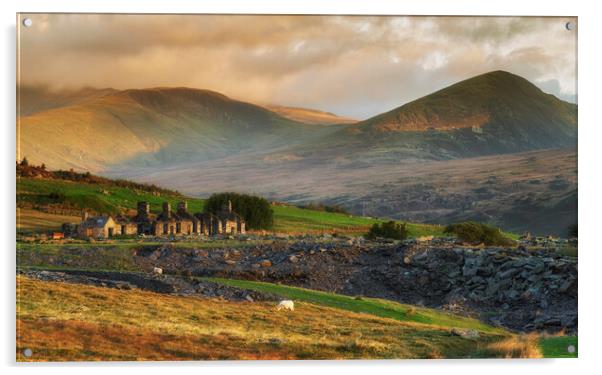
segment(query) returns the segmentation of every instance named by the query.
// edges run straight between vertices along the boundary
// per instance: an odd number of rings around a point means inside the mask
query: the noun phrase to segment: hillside
[[[147,191],[147,189],[127,187],[111,184],[92,184],[83,182],[55,179],[27,178],[17,178],[17,229],[22,232],[58,230],[63,222],[79,223],[81,210],[107,214],[132,213],[138,201],[149,201],[152,213],[159,213],[163,202],[168,200],[174,208],[179,200],[187,200],[190,212],[203,212],[205,200],[186,196],[166,190]],[[365,234],[371,225],[381,220],[366,217],[312,210],[286,205],[274,205],[274,232],[295,234],[314,233],[337,233]],[[442,235],[442,226],[409,223],[410,236]]]
[[[504,71],[494,71],[462,81],[382,114],[366,120],[346,129],[342,129],[326,138],[316,146],[322,147],[327,143],[341,150],[351,147],[356,151],[349,157],[356,160],[372,160],[376,162],[392,162],[407,159],[437,160],[519,152],[539,149],[576,147],[577,137],[577,106],[545,93],[524,78]]]
[[[401,321],[298,301],[295,312],[274,312],[272,302],[232,302],[220,300],[179,297],[142,291],[127,291],[73,284],[38,281],[18,276],[17,282],[20,292],[17,297],[17,325],[19,333],[17,344],[17,361],[28,361],[22,354],[24,348],[30,348],[35,355],[32,359],[38,361],[107,360],[190,360],[213,359],[281,359],[423,358],[516,357],[541,355],[533,342],[521,342],[512,335],[501,330],[496,332],[480,331],[477,339],[468,339],[451,333],[449,326]],[[439,317],[444,314],[431,312]]]
[[[273,106],[269,109],[229,98],[216,92],[186,88],[159,88],[115,91],[111,90],[89,90],[62,96],[53,99],[50,94],[22,96],[22,107],[27,108],[19,119],[19,157],[26,156],[35,162],[45,161],[51,167],[120,173],[126,176],[136,175],[138,167],[180,169],[198,163],[240,156],[260,160],[277,161],[311,157],[312,161],[326,161],[338,158],[366,163],[397,162],[401,160],[425,160],[458,158],[552,148],[576,146],[576,129],[577,107],[545,93],[523,78],[503,71],[495,71],[465,80],[388,112],[356,124],[350,124],[349,120],[324,112],[308,109]],[[316,127],[315,124],[330,124],[334,122],[341,125]],[[50,109],[41,111],[32,109],[45,107]]]
[[[507,72],[496,71],[468,79],[360,123],[319,126],[301,123],[285,117],[300,115],[323,116],[314,110],[280,109],[281,115],[266,108],[234,100],[215,92],[183,88],[163,88],[117,91],[85,102],[35,113],[20,119],[19,154],[35,162],[46,162],[48,166],[96,171],[108,176],[153,183],[194,196],[206,197],[216,191],[252,192],[273,200],[302,204],[314,201],[341,205],[357,214],[429,222],[445,222],[469,219],[490,222],[507,230],[562,234],[567,224],[575,219],[576,184],[577,107],[543,92],[525,79]]]
[[[492,71],[460,82],[377,116],[364,121],[360,124],[364,129],[379,132],[446,130],[452,130],[475,127],[480,128],[494,128],[504,126],[507,134],[546,129],[546,133],[557,131],[562,135],[572,136],[576,127],[576,105],[565,102],[550,94],[545,93],[524,78],[504,71]]]
[[[309,131],[310,126],[294,122],[264,108],[235,100],[211,91],[182,88],[154,88],[154,89],[118,91],[81,103],[50,109],[19,118],[18,126],[19,130],[18,158],[25,156],[35,163],[45,162],[49,167],[55,168],[102,171],[110,167],[123,167],[127,170],[139,166],[168,165],[196,160],[208,160],[220,158],[246,151],[263,150],[309,140],[316,136],[315,130]]]
[[[313,109],[275,105],[268,105],[266,108],[286,118],[307,124],[320,125],[343,124],[352,124],[358,121],[347,117],[338,116],[332,113]]]
[[[75,90],[52,90],[51,88],[44,86],[20,85],[18,88],[17,103],[19,116],[23,117],[51,109],[75,105],[93,101],[109,94],[115,93],[117,90],[111,88],[99,89],[88,87]]]

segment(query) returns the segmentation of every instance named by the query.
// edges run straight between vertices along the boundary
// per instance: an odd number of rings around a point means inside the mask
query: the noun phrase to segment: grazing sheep
[[[158,275],[162,275],[163,273],[163,272],[162,268],[154,267],[153,269],[153,273]]]
[[[277,312],[278,311],[283,310],[283,309],[286,310],[294,311],[294,302],[291,300],[283,300],[282,299],[276,307]]]

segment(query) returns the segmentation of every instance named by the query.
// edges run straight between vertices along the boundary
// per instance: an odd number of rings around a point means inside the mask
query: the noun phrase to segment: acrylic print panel
[[[576,71],[577,19],[573,17],[467,17],[59,14],[22,14],[18,15],[17,266],[17,361],[319,359],[577,357],[577,138]]]

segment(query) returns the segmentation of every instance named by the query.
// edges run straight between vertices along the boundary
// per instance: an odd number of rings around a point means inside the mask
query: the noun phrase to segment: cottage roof
[[[219,212],[217,216],[222,220],[241,221],[243,221],[242,217],[238,214],[234,212]]]
[[[175,221],[190,220],[192,221],[197,219],[192,215],[187,212],[177,212],[179,213],[171,212],[162,212],[157,216],[156,221],[162,222],[169,221]]]
[[[95,217],[89,217],[81,223],[81,226],[87,228],[100,228],[104,227],[111,218],[110,216],[97,216]]]
[[[206,221],[213,219],[214,220],[220,220],[220,218],[218,216],[211,213],[205,212],[201,212],[203,213],[198,213],[194,214],[194,218],[195,217],[198,219]]]

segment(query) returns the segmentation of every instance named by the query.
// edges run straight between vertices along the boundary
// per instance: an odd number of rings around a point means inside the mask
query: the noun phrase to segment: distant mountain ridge
[[[332,113],[313,109],[294,107],[290,107],[278,105],[267,105],[266,108],[282,116],[292,120],[308,124],[322,125],[343,124],[350,124],[359,122],[357,120],[342,116],[339,116]]]
[[[19,134],[18,153],[36,163],[44,163],[53,168],[72,168],[97,172],[128,162],[134,165],[166,165],[198,159],[206,160],[224,157],[257,147],[272,148],[282,145],[287,138],[293,144],[318,135],[314,132],[308,131],[310,126],[292,121],[262,107],[232,99],[213,91],[182,88],[154,88],[114,91],[91,100],[38,112],[19,118]]]
[[[261,160],[349,160],[363,163],[396,162],[400,160],[437,160],[529,151],[538,149],[570,147],[576,145],[577,129],[577,106],[545,93],[522,77],[503,71],[494,71],[465,80],[382,114],[354,124],[339,121],[337,116],[322,111],[285,107],[264,107],[232,99],[213,91],[180,87],[120,90],[82,90],[79,95],[74,92],[61,93],[57,98],[44,101],[48,94],[35,96],[34,90],[25,89],[20,106],[27,109],[19,119],[19,154],[54,168],[73,168],[98,172],[117,168],[127,174],[128,169],[142,167],[163,168],[248,154]],[[316,127],[315,124],[329,124],[337,119],[338,125]]]
[[[372,118],[356,123],[330,123],[338,117],[320,111],[290,108],[269,108],[233,99],[213,91],[176,87],[122,90],[103,90],[87,89],[80,92],[38,93],[34,90],[20,96],[21,115],[18,119],[18,158],[26,157],[32,163],[54,169],[73,169],[157,184],[197,196],[206,196],[218,191],[234,191],[258,194],[273,199],[302,204],[315,201],[339,204],[356,213],[431,221],[475,219],[499,224],[508,229],[533,229],[558,233],[573,217],[576,187],[577,106],[545,93],[525,79],[507,72],[495,71],[467,79]],[[513,175],[524,170],[522,180],[513,181]],[[546,223],[534,221],[545,217]]]
[[[545,93],[524,78],[505,71],[493,71],[457,83],[360,123],[373,131],[415,131],[446,130],[490,126],[496,122],[507,120],[510,116],[514,121],[524,122],[535,119],[539,125],[542,120],[561,127],[576,127],[576,105],[561,100],[550,94]]]
[[[504,71],[494,71],[462,81],[394,109],[341,130],[324,139],[318,147],[324,147],[327,143],[332,148],[348,149],[352,146],[360,160],[374,155],[374,150],[378,149],[381,161],[394,161],[405,159],[438,160],[520,152],[552,148],[576,147],[577,137],[577,105],[563,101],[550,94],[545,93],[524,78]]]

